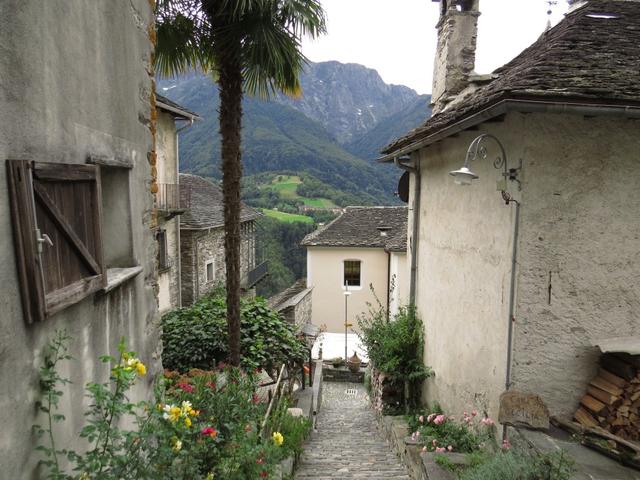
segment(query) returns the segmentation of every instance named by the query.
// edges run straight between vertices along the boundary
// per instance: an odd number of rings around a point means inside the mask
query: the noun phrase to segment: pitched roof
[[[331,222],[306,236],[301,242],[301,246],[361,247],[376,247],[394,251],[406,251],[406,238],[408,210],[406,206],[385,206],[383,207],[347,207],[342,215],[338,217]],[[387,235],[382,235],[383,231]]]
[[[181,173],[179,177],[180,184],[190,186],[190,208],[180,217],[180,229],[203,229],[224,226],[223,199],[222,189],[210,181],[202,177],[190,174]],[[252,220],[261,215],[258,212],[242,203],[240,219],[241,222]]]
[[[606,105],[640,105],[640,0],[591,0],[583,6],[569,13],[563,21],[541,35],[538,40],[507,64],[493,72],[496,78],[489,83],[478,88],[449,109],[433,116],[423,124],[384,148],[382,153],[391,154],[422,140],[439,131],[504,100],[535,100],[552,103],[579,102]]]
[[[180,105],[161,95],[156,93],[156,107],[160,109],[164,110],[175,116],[188,120],[199,120],[201,117],[196,113],[191,111]]]

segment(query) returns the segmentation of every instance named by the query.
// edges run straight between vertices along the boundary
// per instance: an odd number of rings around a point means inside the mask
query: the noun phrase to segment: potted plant
[[[342,366],[344,363],[344,359],[343,361],[342,357],[336,357],[332,359],[331,362],[334,368],[338,368]]]

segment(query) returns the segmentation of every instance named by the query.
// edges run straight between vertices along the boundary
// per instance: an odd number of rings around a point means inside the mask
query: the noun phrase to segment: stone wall
[[[112,257],[125,266],[141,265],[143,272],[108,292],[91,295],[38,324],[28,325],[24,322],[16,267],[5,165],[0,169],[0,308],[3,314],[0,332],[0,384],[0,462],[3,479],[32,479],[38,476],[37,462],[44,457],[35,450],[36,439],[31,430],[33,424],[46,422],[36,412],[35,403],[39,397],[38,369],[42,362],[43,349],[58,330],[66,330],[72,337],[70,352],[74,359],[61,366],[60,374],[73,382],[63,387],[62,413],[68,418],[56,431],[60,447],[81,449],[78,433],[85,419],[81,413],[87,405],[83,389],[88,382],[108,380],[111,367],[100,362],[97,356],[116,353],[118,341],[123,336],[148,367],[148,372],[132,395],[133,401],[150,397],[156,374],[161,371],[157,319],[155,258],[156,248],[153,232],[150,153],[153,149],[152,81],[153,17],[151,5],[147,0],[88,2],[77,0],[6,0],[0,6],[0,71],[2,75],[0,133],[0,158],[83,164],[91,156],[123,160],[131,163],[134,168],[121,170],[113,178],[123,177],[103,192],[103,199],[112,194],[111,187],[123,190],[122,205],[118,207],[119,221],[110,223],[103,233],[105,251],[113,251],[116,239],[123,239],[124,255],[117,254]]]
[[[224,227],[198,230],[181,230],[181,242],[180,246],[181,256],[182,301],[185,306],[192,304],[199,298],[209,292],[218,285],[224,283],[226,279],[226,268],[224,248]],[[255,259],[254,247],[255,242],[251,240],[255,234],[251,231],[243,231],[241,239],[241,278],[247,275],[249,268],[253,268]],[[208,261],[213,261],[214,269],[214,277],[212,281],[207,281],[206,266]]]

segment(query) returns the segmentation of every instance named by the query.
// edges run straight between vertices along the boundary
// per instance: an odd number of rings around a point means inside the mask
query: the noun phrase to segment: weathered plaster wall
[[[590,345],[595,338],[638,335],[640,304],[640,224],[638,220],[640,201],[637,153],[640,147],[640,124],[634,121],[609,118],[585,118],[571,115],[509,114],[504,121],[421,150],[422,185],[417,294],[417,306],[425,325],[425,359],[437,375],[426,383],[425,400],[438,400],[451,412],[474,406],[495,416],[505,379],[507,315],[513,231],[513,207],[504,206],[494,184],[500,174],[490,166],[498,150],[488,142],[489,159],[474,162],[471,167],[481,177],[468,188],[455,185],[447,172],[462,165],[466,147],[477,134],[494,133],[503,143],[512,165],[523,161],[521,193],[512,184],[509,189],[522,204],[521,211],[514,332],[512,388],[540,394],[553,414],[572,414],[590,378],[596,374],[599,351]]]
[[[568,415],[574,412],[588,382],[597,372],[598,349],[592,346],[592,340],[617,336],[640,335],[640,163],[640,122],[631,120],[554,115],[513,115],[514,133],[507,137],[512,149],[519,143],[525,165],[522,201],[517,308],[515,329],[513,379],[514,387],[541,394],[553,414]],[[515,134],[516,129],[534,134],[523,136]]]
[[[398,313],[399,307],[408,305],[409,300],[409,274],[407,257],[406,253],[398,252],[390,252],[390,292],[389,311],[391,318]]]
[[[425,398],[428,402],[439,401],[446,410],[454,414],[473,408],[497,417],[498,396],[504,390],[511,244],[513,226],[513,208],[504,205],[494,183],[500,177],[489,161],[477,162],[472,167],[481,177],[470,187],[456,186],[447,172],[460,167],[464,160],[467,146],[479,132],[463,133],[457,138],[443,141],[420,152],[421,186],[421,213],[419,225],[416,305],[425,327],[425,362],[434,369],[436,375],[425,383]]]
[[[307,285],[313,288],[312,296],[313,310],[312,315],[313,323],[319,326],[326,324],[328,332],[343,333],[344,329],[345,309],[343,278],[343,261],[348,260],[361,260],[361,287],[348,287],[351,294],[348,299],[348,309],[347,314],[348,322],[353,324],[350,330],[358,331],[356,317],[364,312],[368,312],[367,301],[376,305],[375,299],[368,285],[373,285],[375,292],[383,306],[386,306],[388,259],[387,253],[382,249],[311,247],[307,247]]]
[[[178,159],[176,158],[177,148],[177,141],[175,121],[173,116],[161,110],[158,110],[156,143],[157,159],[157,173],[158,171],[157,179],[158,183],[178,184]]]
[[[150,169],[146,154],[153,148],[150,130],[152,82],[150,28],[153,18],[148,0],[89,2],[77,0],[8,0],[0,3],[0,44],[3,52],[0,56],[0,103],[3,114],[0,118],[0,159],[28,159],[46,162],[84,163],[89,155],[102,155],[127,159],[135,165],[129,173],[130,210],[110,233],[131,237],[132,260],[144,267],[143,273],[109,293],[91,296],[40,324],[28,326],[23,320],[15,262],[5,168],[0,168],[0,300],[0,365],[0,425],[0,462],[3,478],[28,479],[37,477],[37,461],[42,457],[34,451],[36,439],[31,432],[31,425],[44,422],[43,417],[36,417],[34,404],[39,395],[38,374],[43,348],[59,329],[65,329],[73,338],[69,352],[75,357],[61,371],[74,382],[64,388],[63,411],[68,419],[58,431],[61,445],[71,448],[78,446],[78,432],[84,419],[81,414],[85,400],[82,388],[88,381],[105,381],[109,374],[109,366],[99,363],[98,355],[115,354],[118,341],[122,335],[148,366],[149,373],[142,381],[133,398],[141,398],[150,394],[154,376],[160,369],[155,282],[155,244],[150,227],[152,196],[149,191]]]
[[[158,279],[159,286],[158,295],[158,301],[160,313],[163,313],[171,309],[179,307],[179,273],[179,235],[178,218],[174,217],[168,221],[164,221],[160,218],[158,222],[160,228],[166,230],[167,240],[167,248],[170,266],[168,269],[159,272]]]
[[[178,217],[174,217],[167,221],[159,215],[158,222],[158,227],[166,230],[168,255],[171,266],[168,270],[159,273],[158,284],[159,284],[158,299],[159,309],[161,313],[180,306],[179,283],[180,268],[179,256],[180,234]],[[156,143],[157,159],[157,183],[162,184],[179,184],[178,168],[176,127],[173,116],[161,110],[158,110]]]

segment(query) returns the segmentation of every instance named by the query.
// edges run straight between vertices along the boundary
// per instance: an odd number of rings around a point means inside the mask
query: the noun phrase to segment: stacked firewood
[[[573,418],[583,426],[591,428],[600,427],[622,439],[634,441],[640,441],[640,355],[632,355],[621,353],[606,353],[601,358],[601,368],[598,375],[591,381]]]

